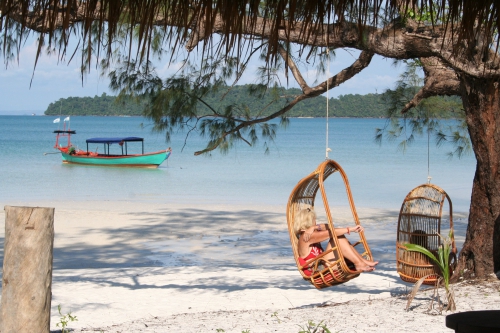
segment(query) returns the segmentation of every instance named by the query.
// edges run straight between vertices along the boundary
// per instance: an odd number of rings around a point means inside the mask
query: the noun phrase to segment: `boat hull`
[[[63,163],[71,164],[92,165],[100,166],[125,167],[156,168],[168,158],[170,154],[170,150],[163,150],[157,152],[142,154],[115,156],[98,155],[96,156],[78,155],[74,155],[61,151]]]

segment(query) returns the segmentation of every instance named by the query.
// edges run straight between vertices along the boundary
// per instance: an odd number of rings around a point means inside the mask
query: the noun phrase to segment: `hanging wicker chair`
[[[338,163],[332,160],[327,160],[319,165],[317,169],[298,183],[293,190],[290,196],[287,207],[287,220],[290,239],[297,267],[303,278],[319,289],[346,282],[356,277],[360,274],[348,260],[344,259],[339,247],[337,247],[338,241],[334,231],[334,224],[329,207],[324,186],[324,181],[333,173],[338,172],[342,177],[350,206],[354,222],[358,225],[360,225],[352,197],[347,177],[345,173]],[[314,208],[315,197],[319,188],[320,190],[328,224],[331,231],[331,249],[324,252],[319,256],[306,262],[298,255],[298,238],[294,231],[294,222],[295,216],[301,209]],[[373,260],[372,255],[365,239],[364,232],[359,232],[360,241],[355,244],[359,253],[365,258],[369,260]],[[325,265],[324,256],[330,252],[334,252],[336,260]],[[312,272],[310,276],[304,272],[304,267],[309,267]],[[363,246],[362,252],[358,247]]]
[[[452,203],[447,193],[438,186],[430,184],[423,184],[413,189],[405,198],[400,211],[398,222],[396,250],[397,270],[402,280],[407,282],[414,283],[424,276],[428,276],[423,283],[429,285],[435,285],[440,274],[439,267],[434,264],[430,258],[421,253],[407,250],[404,245],[407,243],[416,244],[426,248],[436,255],[441,241],[441,223],[443,206],[446,198],[449,208],[449,224],[450,231],[453,231]],[[456,265],[456,256],[457,250],[455,244],[454,238],[452,238],[452,251],[450,254],[450,276]]]

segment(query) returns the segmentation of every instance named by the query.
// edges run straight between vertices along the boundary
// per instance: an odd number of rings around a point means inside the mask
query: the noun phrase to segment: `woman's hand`
[[[357,225],[354,227],[350,227],[348,228],[349,232],[354,232],[358,233],[364,230],[364,229],[361,225]]]
[[[316,226],[311,226],[305,230],[303,235],[304,239],[305,242],[309,242],[310,239],[313,233],[316,229]]]

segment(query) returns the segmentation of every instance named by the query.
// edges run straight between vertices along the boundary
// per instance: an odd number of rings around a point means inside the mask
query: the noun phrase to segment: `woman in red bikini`
[[[298,244],[298,249],[299,257],[306,261],[314,258],[321,254],[323,251],[320,243],[330,239],[330,232],[327,224],[316,224],[316,214],[312,208],[307,208],[300,211],[297,215],[294,225],[295,233],[299,237]],[[357,271],[368,272],[374,271],[378,261],[370,261],[363,258],[349,242],[345,235],[354,232],[358,233],[364,229],[359,224],[353,227],[339,228],[335,228],[335,232],[339,243],[339,247],[344,257],[353,263]],[[330,252],[323,257],[327,261],[332,259],[336,260],[334,252]],[[331,248],[330,240],[327,245],[327,250]]]

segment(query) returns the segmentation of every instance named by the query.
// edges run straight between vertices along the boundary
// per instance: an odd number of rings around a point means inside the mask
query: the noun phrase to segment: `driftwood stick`
[[[51,294],[54,232],[54,208],[5,206],[5,235],[1,306],[0,313],[0,328],[2,333],[17,332],[50,332]]]

